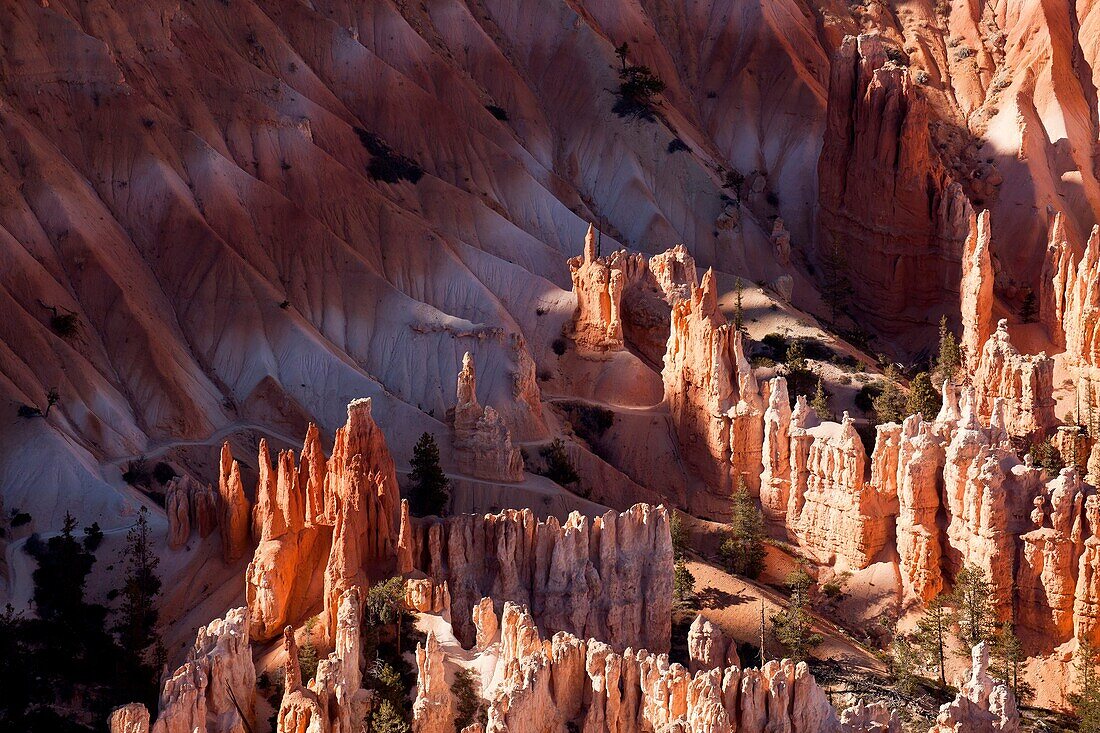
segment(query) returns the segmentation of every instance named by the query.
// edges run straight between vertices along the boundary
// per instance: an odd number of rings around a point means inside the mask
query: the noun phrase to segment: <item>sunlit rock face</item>
[[[523,462],[519,447],[513,446],[509,428],[504,424],[502,416],[490,406],[482,407],[477,397],[476,374],[472,355],[468,351],[463,357],[463,369],[459,372],[453,418],[455,456],[461,473],[482,479],[509,482],[517,482],[523,480]]]
[[[497,515],[468,515],[426,520],[418,526],[415,559],[425,564],[419,568],[437,585],[447,584],[455,636],[467,646],[476,643],[476,630],[471,613],[483,597],[490,596],[498,603],[511,601],[528,606],[541,627],[551,633],[561,630],[603,639],[618,648],[629,646],[666,650],[669,642],[673,577],[673,556],[666,509],[640,504],[621,514],[612,511],[592,520],[574,512],[563,525],[554,516],[539,521],[530,510],[509,510]]]
[[[1008,685],[991,677],[989,672],[990,662],[990,646],[984,642],[972,649],[972,663],[970,675],[953,701],[942,706],[935,725],[930,729],[928,733],[955,733],[959,731],[973,731],[977,733],[1017,733],[1020,729],[1020,719],[1013,693]]]

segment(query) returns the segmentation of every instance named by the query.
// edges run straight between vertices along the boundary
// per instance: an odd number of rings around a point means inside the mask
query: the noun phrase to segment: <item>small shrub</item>
[[[10,526],[13,528],[19,527],[27,524],[32,521],[32,517],[29,513],[16,509],[12,509],[10,517]]]
[[[480,683],[473,671],[466,668],[462,668],[455,673],[451,689],[456,701],[455,714],[455,729],[460,731],[473,723],[477,723],[484,727],[487,722],[487,709],[479,693]]]
[[[24,552],[30,556],[35,558],[39,557],[45,548],[45,543],[43,542],[39,533],[35,532],[28,537],[23,548]]]
[[[80,322],[78,316],[74,313],[56,313],[50,317],[50,324],[53,331],[64,338],[69,338],[78,334]]]
[[[289,309],[290,305],[290,301],[288,300],[284,300],[279,303],[279,307],[284,310]]]
[[[569,458],[562,440],[558,438],[548,445],[540,448],[540,454],[545,462],[545,469],[542,474],[556,483],[564,487],[579,483],[580,478]]]
[[[89,552],[94,553],[103,542],[104,534],[96,521],[91,526],[85,527],[83,531],[85,535],[83,542],[84,548]]]
[[[35,406],[25,404],[21,404],[17,410],[17,414],[19,417],[28,419],[42,416],[41,410]]]
[[[689,152],[690,150],[689,146],[684,141],[677,137],[670,141],[667,147],[667,153],[672,154],[678,152]]]
[[[918,84],[923,85],[928,84],[930,80],[930,76],[927,71],[922,70],[918,70],[914,76],[915,79]]]
[[[361,128],[354,128],[361,143],[372,156],[367,171],[371,178],[386,183],[395,184],[405,179],[415,185],[422,177],[424,173],[423,169],[413,160],[396,152],[380,137]]]
[[[765,198],[766,202],[771,206],[778,207],[779,203],[779,199],[777,194],[772,191],[766,192]]]
[[[567,346],[566,342],[564,338],[559,337],[554,340],[551,345],[552,350],[556,355],[561,356],[565,354]]]
[[[954,54],[954,58],[959,61],[963,60],[972,56],[974,52],[969,48],[965,46],[961,46],[955,50]]]
[[[179,474],[167,463],[162,461],[156,463],[153,469],[152,476],[160,485],[165,485]]]
[[[566,417],[576,434],[592,446],[597,444],[614,424],[615,416],[614,411],[584,402],[569,402],[560,404]]]
[[[123,480],[128,484],[132,486],[143,484],[148,484],[150,477],[147,461],[143,456],[128,462],[122,476]]]
[[[502,108],[493,104],[485,105],[485,109],[495,118],[500,121],[508,121],[509,117],[506,111]]]
[[[856,407],[865,413],[871,413],[874,407],[874,400],[882,394],[883,389],[883,385],[881,381],[876,381],[864,385],[857,393],[854,399]]]

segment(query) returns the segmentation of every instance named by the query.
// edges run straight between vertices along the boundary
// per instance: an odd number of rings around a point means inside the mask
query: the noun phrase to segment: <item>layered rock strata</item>
[[[468,351],[463,358],[463,365],[457,379],[457,397],[453,419],[453,439],[455,456],[460,473],[487,480],[510,482],[523,481],[523,461],[519,448],[513,446],[510,432],[501,415],[490,406],[481,407],[476,392],[476,374],[472,356]]]
[[[415,525],[414,563],[437,587],[446,582],[455,635],[466,647],[476,644],[476,629],[471,620],[472,609],[485,597],[492,597],[496,603],[513,602],[529,607],[540,627],[550,633],[561,631],[600,638],[619,649],[629,646],[667,650],[670,636],[673,559],[667,512],[664,508],[639,504],[620,514],[612,511],[592,520],[573,512],[563,526],[554,516],[539,521],[529,509],[505,511],[496,515],[469,515],[423,520]]]
[[[179,549],[185,545],[193,531],[201,538],[206,538],[219,526],[219,516],[216,497],[213,488],[208,484],[201,484],[189,475],[183,475],[169,480],[165,488],[165,509],[168,520],[168,546],[174,550]]]
[[[336,628],[339,597],[353,587],[365,587],[368,567],[390,567],[395,561],[398,539],[398,489],[395,466],[379,427],[371,417],[370,400],[356,400],[348,405],[348,421],[337,432],[331,459],[325,462],[316,426],[308,430],[299,466],[292,451],[281,451],[273,472],[265,440],[260,445],[257,497],[252,526],[258,544],[246,575],[246,592],[253,639],[266,640],[276,637],[286,625],[298,621],[323,591],[325,637],[331,642]],[[239,482],[239,472],[231,468],[227,486]]]
[[[624,342],[621,312],[621,300],[625,283],[624,267],[625,251],[619,250],[606,257],[599,257],[596,232],[591,224],[586,235],[583,254],[568,260],[577,305],[572,324],[572,335],[579,351],[598,353],[624,349]]]
[[[238,462],[233,459],[229,443],[224,442],[221,450],[217,504],[219,521],[218,525],[222,545],[223,559],[228,564],[235,562],[245,555],[249,550],[250,514],[250,506],[244,491]]]

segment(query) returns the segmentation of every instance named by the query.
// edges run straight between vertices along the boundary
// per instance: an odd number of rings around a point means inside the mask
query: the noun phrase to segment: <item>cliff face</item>
[[[833,60],[829,84],[827,121],[818,169],[819,184],[816,262],[834,268],[844,252],[859,252],[858,256],[846,257],[840,267],[852,286],[852,304],[866,321],[882,332],[896,335],[929,313],[949,311],[960,281],[961,261],[971,207],[963,191],[940,160],[929,134],[930,111],[922,92],[912,80],[908,69],[890,60],[885,42],[878,36],[845,37]]]
[[[977,401],[976,408],[979,416],[987,425],[995,418],[1010,435],[1022,437],[1046,434],[1057,422],[1054,412],[1054,360],[1043,353],[1033,356],[1020,354],[1010,341],[1007,321],[1002,319],[981,350],[974,377]],[[998,399],[1003,400],[1002,414],[994,418]]]
[[[541,521],[529,510],[479,516],[465,515],[418,523],[413,558],[436,586],[446,583],[456,637],[469,647],[477,641],[471,613],[483,596],[527,605],[540,626],[550,633],[561,631],[597,637],[618,648],[629,646],[666,650],[670,632],[673,561],[666,509],[640,504],[621,514],[611,512],[591,520],[574,512],[563,526],[553,516]]]

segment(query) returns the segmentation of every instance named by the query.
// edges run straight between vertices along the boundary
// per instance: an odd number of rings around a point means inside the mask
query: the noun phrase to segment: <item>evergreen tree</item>
[[[795,661],[801,661],[807,658],[811,650],[823,641],[822,635],[812,631],[813,620],[808,610],[809,602],[809,592],[814,583],[813,578],[801,568],[788,575],[785,582],[791,593],[790,601],[787,607],[772,617],[771,622],[774,636],[788,651],[788,656]]]
[[[936,669],[941,685],[946,685],[945,668],[949,640],[953,624],[953,614],[947,604],[949,598],[942,594],[932,599],[928,604],[924,615],[919,619],[914,636],[914,645],[924,666]]]
[[[451,690],[456,701],[455,712],[455,731],[461,731],[473,723],[479,723],[483,729],[487,721],[487,710],[479,692],[480,682],[474,671],[468,668],[460,668],[455,674]]]
[[[154,550],[147,509],[143,507],[134,526],[128,530],[122,557],[126,572],[120,595],[122,599],[119,610],[119,618],[115,628],[126,655],[121,661],[126,671],[125,677],[134,689],[135,699],[146,700],[157,695],[157,676],[166,656],[156,630],[159,617],[156,600],[161,590],[161,581],[156,571],[160,561]]]
[[[821,265],[824,281],[821,293],[826,303],[830,307],[831,320],[836,321],[838,314],[846,305],[853,289],[847,277],[847,265],[845,256],[839,245],[838,237],[833,235],[829,244],[821,255]]]
[[[742,299],[743,293],[743,287],[741,279],[737,278],[735,282],[735,291],[736,295],[734,315],[734,326],[736,331],[744,333],[746,330],[744,323]]]
[[[421,517],[433,515],[442,515],[449,499],[449,480],[439,464],[439,449],[432,435],[424,432],[414,447],[411,463],[412,470],[410,476],[412,483],[409,496],[410,512],[415,516]]]
[[[729,571],[754,579],[763,571],[766,554],[764,520],[761,512],[748,492],[743,479],[739,479],[739,487],[733,498],[730,532],[721,544],[719,551],[721,558]]]
[[[829,406],[828,396],[824,389],[822,379],[818,378],[815,392],[810,402],[810,406],[821,420],[829,420],[832,416]]]
[[[401,652],[401,632],[400,625],[406,610],[404,598],[405,594],[404,580],[399,576],[392,576],[386,580],[375,584],[368,589],[364,605],[367,612],[367,618],[373,624],[380,624],[386,626],[396,623],[396,644],[398,656]]]
[[[693,606],[695,599],[695,578],[686,565],[685,559],[681,556],[676,559],[674,567],[674,609],[680,611],[686,610]]]
[[[995,617],[992,601],[992,587],[983,570],[973,565],[967,565],[957,574],[951,597],[952,602],[956,610],[956,619],[958,624],[957,637],[963,646],[962,653],[968,657],[972,648],[982,642],[991,640],[995,630]]]
[[[1011,621],[1004,621],[999,628],[995,637],[992,652],[992,656],[998,677],[1002,679],[1010,686],[1018,704],[1024,704],[1033,696],[1034,691],[1025,681],[1020,678],[1020,670],[1026,659],[1021,643],[1016,635]]]
[[[901,422],[905,417],[906,404],[907,400],[897,383],[898,376],[897,371],[893,366],[888,366],[885,372],[882,392],[872,400],[874,413],[879,424],[890,422]]]
[[[898,689],[904,693],[911,693],[916,687],[916,669],[922,665],[921,650],[915,645],[910,637],[903,634],[897,634],[892,641],[889,648],[889,657],[890,671]]]
[[[941,404],[941,398],[935,390],[928,372],[920,372],[912,380],[906,402],[905,412],[906,416],[920,413],[925,419],[930,421],[935,418],[939,411]]]
[[[318,618],[314,616],[308,619],[305,625],[306,634],[304,642],[300,646],[298,651],[299,665],[302,683],[305,684],[312,680],[316,674],[319,660],[318,650],[313,642],[313,631]]]
[[[680,512],[675,509],[670,509],[670,534],[675,558],[682,558],[689,548],[689,537]]]
[[[1020,309],[1020,317],[1023,323],[1030,323],[1034,322],[1037,314],[1037,306],[1035,292],[1029,287],[1024,296]]]
[[[546,464],[544,475],[564,488],[579,483],[580,478],[569,458],[562,440],[558,438],[539,450]]]
[[[935,385],[938,389],[946,381],[953,381],[962,364],[962,355],[954,333],[948,330],[946,316],[942,316],[940,321],[939,340],[939,351],[934,371]]]
[[[1100,670],[1100,651],[1086,640],[1079,645],[1074,664],[1077,680],[1077,690],[1068,698],[1079,720],[1078,729],[1079,733],[1100,733]]]
[[[388,699],[384,699],[371,715],[370,720],[370,732],[375,733],[410,733],[411,727],[401,711],[400,707]]]

